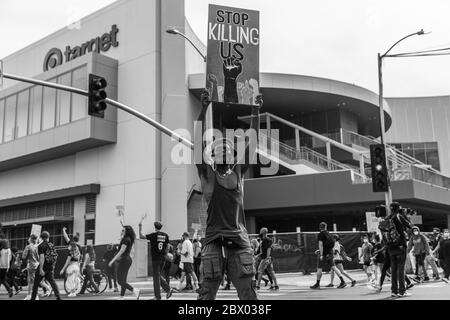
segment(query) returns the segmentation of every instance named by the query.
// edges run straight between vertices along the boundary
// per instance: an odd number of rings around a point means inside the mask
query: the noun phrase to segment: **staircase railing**
[[[277,146],[276,150],[279,150],[280,155],[283,155],[289,159],[289,162],[296,163],[300,160],[308,161],[313,164],[326,170],[332,171],[343,170],[349,170],[353,171],[355,175],[359,177],[361,181],[365,181],[368,177],[361,175],[356,168],[346,165],[335,160],[331,159],[320,153],[310,149],[306,147],[302,147],[298,150],[290,146],[270,137],[269,151],[274,149],[270,146]],[[266,133],[264,133],[262,129],[259,136],[263,139],[260,139],[260,148],[266,151],[267,147],[265,141],[269,138]]]

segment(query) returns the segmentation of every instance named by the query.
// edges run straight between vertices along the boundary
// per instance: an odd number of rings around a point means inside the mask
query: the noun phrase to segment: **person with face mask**
[[[415,280],[420,282],[421,278],[419,275],[419,269],[422,269],[423,275],[423,280],[428,282],[429,278],[424,265],[425,257],[430,254],[430,248],[428,244],[428,240],[425,236],[420,233],[419,227],[415,226],[412,229],[413,234],[410,239],[408,245],[408,252],[412,251],[416,261],[416,276]]]
[[[441,266],[444,270],[444,276],[441,280],[448,284],[449,283],[450,271],[450,233],[448,228],[443,231],[443,235],[440,240],[436,248],[437,253],[438,251]]]

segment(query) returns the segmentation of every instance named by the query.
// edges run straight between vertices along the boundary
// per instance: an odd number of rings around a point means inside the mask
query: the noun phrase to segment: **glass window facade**
[[[435,169],[440,171],[440,164],[438,146],[438,142],[430,142],[426,143],[400,143],[392,144],[392,146],[405,153],[426,164],[431,166]]]
[[[33,87],[2,99],[0,99],[0,144],[4,143],[30,135],[75,121],[88,117],[87,106],[87,97],[50,88],[45,88],[41,86],[33,86]],[[87,67],[84,66],[62,75],[47,81],[79,88],[87,90]]]

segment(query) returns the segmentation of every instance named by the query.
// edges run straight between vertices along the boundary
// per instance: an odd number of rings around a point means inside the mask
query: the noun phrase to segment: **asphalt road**
[[[322,288],[319,290],[310,290],[308,286],[314,284],[314,275],[309,276],[297,275],[279,275],[279,280],[280,290],[276,292],[271,291],[266,287],[262,287],[258,294],[259,300],[395,300],[390,297],[390,281],[386,282],[381,293],[376,292],[365,284],[365,276],[360,272],[352,273],[352,275],[358,282],[355,287],[347,287],[343,289],[331,288]],[[422,284],[418,284],[409,291],[412,295],[411,297],[401,298],[401,300],[450,300],[450,285],[440,281],[430,281]],[[100,295],[94,296],[88,294],[74,298],[68,298],[65,294],[61,297],[66,300],[117,300],[119,294],[108,291]],[[135,287],[142,289],[140,300],[148,300],[153,299],[152,282],[146,281],[131,284]],[[237,300],[237,295],[234,289],[229,291],[219,290],[216,300]],[[198,295],[193,292],[184,292],[180,293],[174,293],[171,299],[176,300],[196,300]],[[11,300],[23,300],[27,294],[22,292],[18,295],[14,296]],[[0,301],[5,300],[9,300],[3,288],[0,292]],[[329,275],[324,275],[322,285],[328,285]],[[137,300],[132,295],[127,294],[125,300]],[[54,297],[42,299],[43,300],[53,300]],[[163,301],[166,295],[163,293]],[[173,286],[177,282],[172,282]]]

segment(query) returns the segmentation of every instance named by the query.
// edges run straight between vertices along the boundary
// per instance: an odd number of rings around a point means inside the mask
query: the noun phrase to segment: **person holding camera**
[[[391,297],[407,297],[412,294],[406,292],[405,279],[405,266],[407,254],[407,246],[406,231],[413,228],[405,212],[398,202],[393,202],[390,206],[391,212],[389,216],[388,216],[381,222],[379,227],[382,232],[386,245],[391,265]]]

